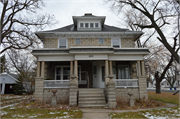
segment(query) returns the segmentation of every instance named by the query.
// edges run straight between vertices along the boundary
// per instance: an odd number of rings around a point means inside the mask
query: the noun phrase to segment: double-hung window
[[[95,23],[95,27],[98,28],[99,28],[99,23]]]
[[[75,40],[75,44],[81,44],[81,39],[80,38],[76,38]]]
[[[67,47],[66,43],[67,45],[66,41],[67,43],[66,39],[59,39],[59,48],[66,48]]]
[[[104,44],[104,39],[103,38],[99,38],[99,44]]]
[[[129,67],[130,66],[118,66],[118,78],[121,79],[129,79],[130,78]]]
[[[66,66],[61,66],[63,67],[56,67],[56,80],[69,80],[70,76],[70,67]]]
[[[94,23],[90,23],[90,28],[94,28]]]
[[[89,23],[85,23],[85,28],[88,28],[89,27]]]
[[[112,47],[119,48],[120,48],[120,39],[116,38],[118,39],[112,39]]]
[[[80,28],[83,28],[84,27],[84,23],[80,23]]]

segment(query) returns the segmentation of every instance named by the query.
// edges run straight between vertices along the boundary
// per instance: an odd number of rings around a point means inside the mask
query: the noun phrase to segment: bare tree
[[[12,49],[6,52],[8,56],[8,60],[7,60],[9,68],[10,70],[11,68],[11,72],[16,72],[19,76],[19,78],[17,79],[21,80],[21,83],[22,81],[25,86],[26,84],[26,86],[25,90],[26,89],[28,93],[33,93],[34,89],[35,78],[36,70],[36,58],[30,54],[29,54],[26,52],[16,50],[12,50]]]
[[[36,45],[34,44],[37,43],[39,44],[40,42],[36,36],[35,37],[34,31],[39,30],[37,29],[42,29],[48,25],[49,25],[56,22],[54,22],[54,17],[50,15],[46,14],[45,15],[37,14],[40,9],[44,6],[43,0],[1,0],[0,4],[1,4],[3,8],[2,8],[0,21],[1,25],[0,32],[1,30],[0,48],[1,46],[1,54],[9,49],[26,49],[30,46]]]
[[[169,28],[173,27],[175,19],[177,19],[178,13],[179,4],[175,4],[174,2],[176,1],[168,0],[107,0],[110,1],[112,3],[112,7],[114,8],[119,12],[123,11],[122,10],[131,16],[138,18],[138,20],[133,20],[131,24],[141,29],[154,29],[157,34],[158,34],[157,38],[168,50],[173,56],[178,63],[179,61],[179,57],[177,51],[177,42],[175,48],[173,48],[173,43],[170,41],[168,41],[167,30],[168,29],[169,31]],[[175,37],[178,31],[176,29],[176,33],[173,34],[176,34],[172,37]],[[140,22],[141,18],[143,20],[144,18],[144,22]],[[131,12],[128,11],[131,10]]]

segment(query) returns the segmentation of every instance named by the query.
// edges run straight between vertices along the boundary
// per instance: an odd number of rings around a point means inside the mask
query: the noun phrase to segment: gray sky
[[[46,6],[43,8],[42,13],[47,13],[55,16],[55,18],[60,22],[54,26],[50,28],[46,28],[45,30],[50,29],[54,29],[62,27],[73,23],[72,18],[72,16],[81,16],[85,14],[83,13],[92,13],[93,15],[100,16],[106,16],[105,24],[111,25],[112,26],[116,26],[120,27],[119,23],[117,22],[121,20],[110,10],[110,5],[105,3],[105,1],[103,0],[45,0],[45,2]]]

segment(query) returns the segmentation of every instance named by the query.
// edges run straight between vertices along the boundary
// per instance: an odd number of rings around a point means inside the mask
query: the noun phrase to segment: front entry
[[[104,88],[105,86],[105,82],[104,84],[105,81],[105,77],[104,79],[105,73],[105,66],[104,61],[94,61],[93,64],[93,88]]]

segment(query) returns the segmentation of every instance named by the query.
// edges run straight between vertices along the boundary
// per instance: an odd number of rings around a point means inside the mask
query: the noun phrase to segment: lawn
[[[156,109],[145,111],[133,112],[117,113],[111,113],[110,116],[112,118],[180,118],[180,108],[176,107],[172,108],[158,109]],[[162,92],[161,94],[157,94],[153,92],[148,92],[148,97],[149,99],[153,99],[164,102],[165,103],[171,103],[179,105],[179,94],[175,95],[172,94],[174,93],[166,93]]]
[[[165,103],[171,103],[179,105],[179,94],[173,95],[173,93],[171,93],[161,92],[161,94],[157,94],[154,92],[148,92],[148,97],[149,99],[153,99],[164,102]]]

